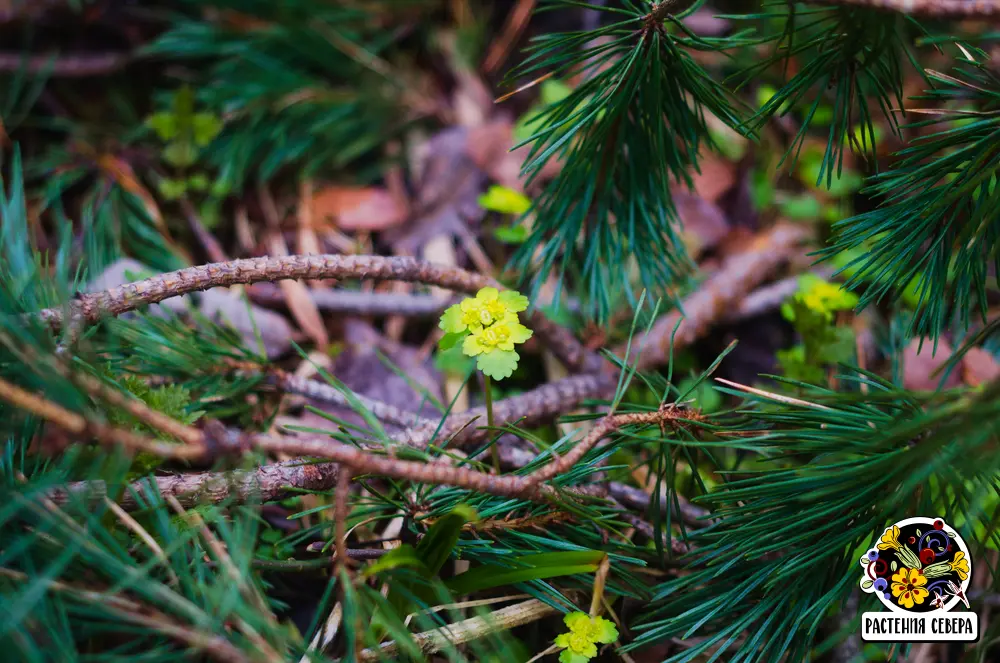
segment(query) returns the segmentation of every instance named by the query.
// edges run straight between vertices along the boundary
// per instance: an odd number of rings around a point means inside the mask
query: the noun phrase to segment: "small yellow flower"
[[[510,313],[490,326],[473,330],[470,335],[465,338],[463,345],[463,352],[469,356],[473,356],[498,350],[507,352],[514,351],[514,343],[524,343],[532,334],[531,330],[522,325],[515,314]]]
[[[967,579],[969,572],[969,566],[968,562],[963,551],[958,551],[949,563],[950,568],[957,573],[962,581]]]
[[[930,593],[924,586],[928,581],[920,570],[903,567],[892,577],[892,593],[902,607],[910,609],[916,604],[921,604]]]
[[[489,377],[500,380],[510,376],[517,365],[519,357],[514,348],[515,344],[524,343],[533,333],[519,322],[517,313],[526,309],[528,305],[528,299],[515,291],[500,292],[494,288],[488,287],[480,290],[475,297],[466,299],[448,308],[442,316],[439,325],[447,333],[440,343],[441,349],[448,349],[461,341],[463,354],[477,358],[477,368]]]
[[[886,530],[880,539],[880,541],[877,545],[878,549],[881,550],[893,549],[898,550],[900,546],[898,539],[900,532],[900,527],[893,525],[891,528]]]
[[[608,644],[615,642],[618,637],[618,632],[613,623],[601,617],[592,617],[582,612],[574,612],[564,617],[564,623],[569,629],[569,633],[560,634],[555,640],[555,645],[563,649],[559,657],[560,663],[585,663],[598,654],[597,643]]]
[[[475,297],[465,299],[447,309],[442,316],[439,327],[448,333],[461,333],[467,331],[475,331],[502,319],[509,313],[515,313],[525,310],[528,304],[527,298],[514,291],[499,292],[496,288],[486,287],[478,291]]]

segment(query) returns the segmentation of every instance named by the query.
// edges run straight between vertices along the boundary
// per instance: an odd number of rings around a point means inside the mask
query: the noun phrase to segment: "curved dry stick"
[[[390,257],[359,255],[298,255],[234,260],[191,267],[115,287],[110,290],[82,295],[68,306],[69,325],[73,330],[95,322],[105,315],[117,316],[144,306],[187,294],[215,287],[278,281],[289,279],[324,280],[369,279],[417,282],[472,294],[487,286],[502,288],[497,282],[485,276],[450,266],[435,264],[408,257]],[[549,320],[537,309],[528,316],[529,324],[557,358],[573,371],[594,371],[602,365],[601,358],[583,347],[570,332]],[[39,317],[55,328],[62,326],[67,313],[58,307],[39,311]]]
[[[637,335],[632,342],[632,348],[641,348],[638,364],[640,370],[668,362],[672,339],[674,350],[688,346],[704,334],[708,327],[719,319],[778,266],[787,260],[798,244],[811,234],[804,226],[780,224],[754,238],[747,250],[729,257],[716,273],[683,301],[680,308],[659,319],[648,333]],[[622,345],[614,351],[620,357],[625,357],[626,347]]]

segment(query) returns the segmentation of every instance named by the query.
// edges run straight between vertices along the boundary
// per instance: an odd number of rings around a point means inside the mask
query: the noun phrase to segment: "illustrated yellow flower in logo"
[[[949,563],[950,569],[958,574],[960,579],[963,581],[967,579],[970,571],[968,560],[965,557],[965,553],[961,551],[958,551]]]
[[[555,645],[563,649],[559,657],[560,663],[585,663],[598,654],[597,644],[609,644],[615,642],[619,635],[613,623],[601,617],[592,617],[582,612],[574,612],[564,617],[564,623],[569,629],[569,633],[560,634],[555,640]]]
[[[919,569],[903,567],[892,577],[891,590],[899,605],[907,609],[912,609],[915,604],[922,604],[924,600],[929,594],[928,590],[924,587],[928,581]]]
[[[898,550],[900,546],[898,539],[900,532],[900,527],[893,525],[891,529],[887,529],[880,539],[879,543],[877,544],[878,550],[885,550],[889,549]]]

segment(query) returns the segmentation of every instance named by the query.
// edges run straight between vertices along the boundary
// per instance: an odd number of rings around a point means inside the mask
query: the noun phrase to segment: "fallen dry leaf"
[[[312,210],[313,222],[322,228],[324,223],[332,221],[334,225],[345,230],[355,230],[378,231],[398,226],[407,218],[408,210],[385,189],[377,187],[331,186],[317,190],[312,199]]]
[[[920,349],[920,339],[913,339],[903,352],[903,384],[906,389],[922,391],[932,391],[937,389],[941,375],[933,373],[946,362],[952,353],[951,347],[945,341],[939,341],[935,352],[932,340],[924,338]],[[962,380],[959,371],[952,371],[942,387],[947,388],[958,386]]]
[[[729,233],[729,225],[725,215],[719,207],[697,195],[680,189],[672,192],[674,203],[682,224],[683,234],[690,253],[695,256],[716,246]]]
[[[473,162],[493,180],[502,185],[517,191],[524,191],[525,179],[520,173],[526,157],[531,148],[530,144],[511,151],[513,144],[513,125],[509,119],[498,119],[471,129],[470,128],[466,151]],[[562,167],[562,162],[557,156],[553,156],[546,162],[536,178],[542,181],[553,178]]]
[[[714,203],[727,191],[732,187],[736,180],[736,164],[714,154],[705,152],[699,157],[699,168],[701,172],[692,172],[691,177],[694,183],[694,191],[707,201]]]

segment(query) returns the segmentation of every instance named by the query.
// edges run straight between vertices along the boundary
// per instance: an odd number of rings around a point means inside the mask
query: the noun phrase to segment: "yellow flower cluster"
[[[618,638],[619,634],[613,623],[601,617],[592,617],[582,612],[574,612],[564,617],[564,623],[569,629],[569,633],[560,634],[555,640],[555,645],[563,649],[559,657],[560,663],[585,663],[598,654],[597,644],[609,644],[615,642]]]
[[[832,320],[833,311],[850,309],[857,305],[858,299],[856,295],[842,289],[839,285],[815,277],[811,279],[803,279],[800,285],[800,292],[796,297],[808,310]]]
[[[520,358],[514,348],[515,344],[524,343],[533,333],[520,322],[516,313],[526,310],[529,302],[527,298],[514,291],[499,291],[495,288],[487,287],[481,289],[476,295],[450,307],[442,314],[439,327],[447,333],[442,342],[442,347],[450,347],[462,339],[462,352],[471,357],[477,357],[477,367],[487,375],[498,380],[511,376]]]

